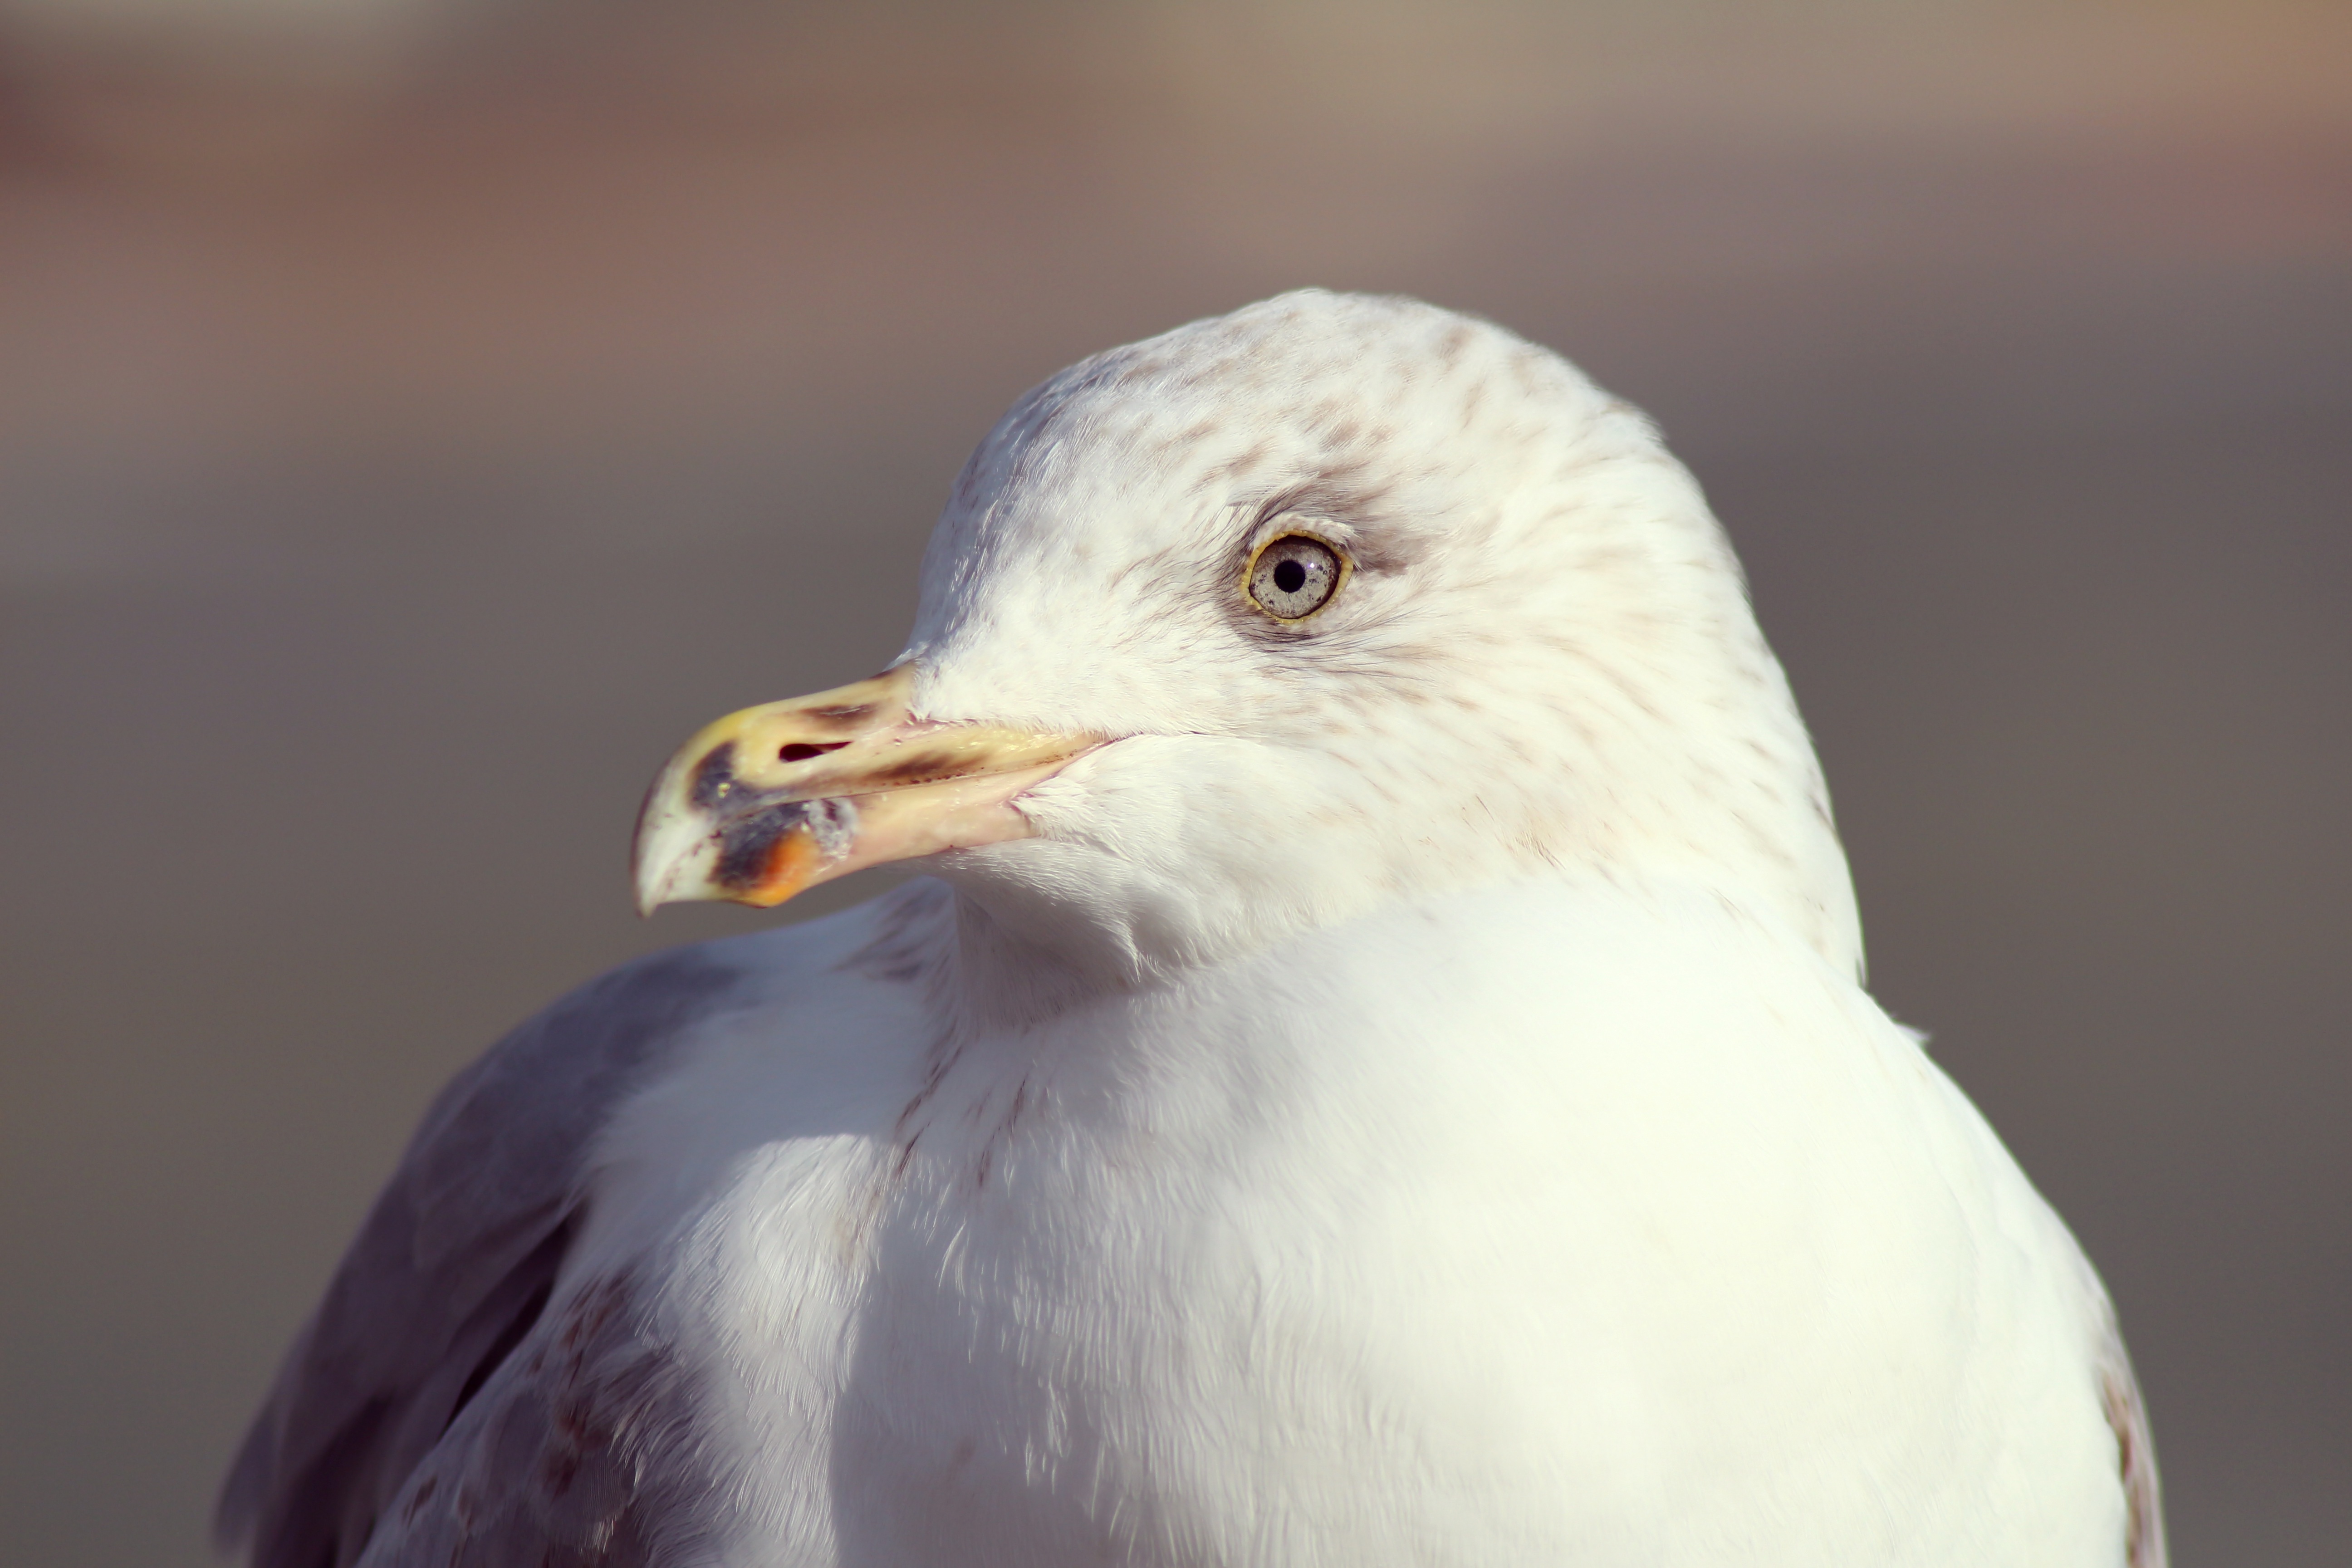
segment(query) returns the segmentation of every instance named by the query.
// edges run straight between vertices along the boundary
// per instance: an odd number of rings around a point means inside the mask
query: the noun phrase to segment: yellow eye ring
[[[1352,574],[1352,561],[1334,544],[1311,533],[1290,531],[1267,541],[1253,552],[1241,578],[1241,593],[1258,610],[1282,624],[1297,624],[1318,613],[1335,600]]]

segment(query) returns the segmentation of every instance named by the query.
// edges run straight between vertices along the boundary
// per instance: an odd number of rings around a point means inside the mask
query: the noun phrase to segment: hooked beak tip
[[[635,901],[641,917],[673,900],[719,900],[771,908],[813,886],[868,866],[1029,836],[1033,828],[1012,803],[1023,792],[1104,742],[1102,736],[908,719],[912,666],[901,665],[871,680],[804,698],[740,710],[705,727],[663,767],[640,810],[633,853]]]

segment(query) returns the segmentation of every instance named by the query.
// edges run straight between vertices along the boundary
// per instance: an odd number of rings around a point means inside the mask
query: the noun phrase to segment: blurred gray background
[[[1823,752],[1859,881],[1877,990],[1985,1108],[2106,1273],[2147,1385],[2183,1563],[2340,1565],[2352,1535],[2352,1176],[2345,955],[2352,849],[2352,6],[2280,4],[1863,4],[834,5],[387,0],[0,0],[0,836],[5,836],[5,1533],[11,1564],[199,1565],[210,1489],[272,1366],[437,1081],[554,993],[633,952],[757,922],[733,909],[630,915],[622,859],[638,792],[670,746],[713,714],[868,673],[900,647],[925,531],[963,454],[1016,393],[1081,353],[1303,282],[1420,293],[1554,344],[1654,415],[1716,498]]]

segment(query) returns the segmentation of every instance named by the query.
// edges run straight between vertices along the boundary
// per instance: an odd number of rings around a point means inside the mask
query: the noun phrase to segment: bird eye
[[[1252,561],[1246,577],[1246,591],[1256,606],[1280,621],[1297,621],[1313,614],[1333,599],[1346,574],[1346,563],[1338,552],[1322,541],[1302,533],[1280,536],[1263,546]]]

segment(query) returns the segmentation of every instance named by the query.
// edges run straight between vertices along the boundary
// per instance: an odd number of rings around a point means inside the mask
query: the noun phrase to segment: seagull
[[[288,1358],[225,1487],[218,1529],[257,1568],[1395,1565],[2160,1568],[2167,1556],[2148,1426],[2105,1292],[2075,1242],[1959,1090],[1864,991],[1857,911],[1818,763],[1723,531],[1650,423],[1555,354],[1486,322],[1412,300],[1303,290],[1081,361],[1020,398],[961,470],[930,542],[907,650],[874,679],[723,717],[690,739],[655,780],[635,841],[639,904],[719,898],[762,908],[869,865],[914,860],[928,873],[845,913],[652,956],[593,982],[518,1028],[440,1093]]]

